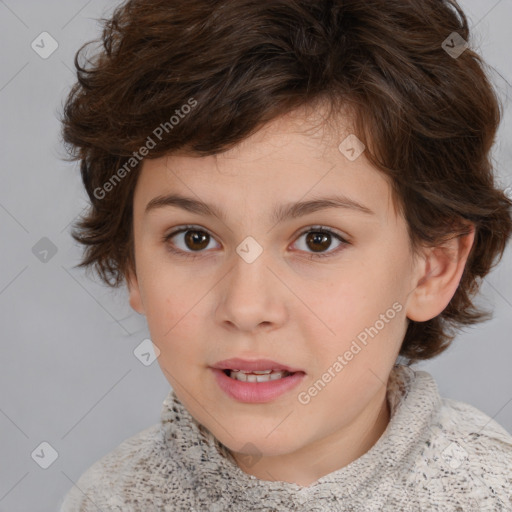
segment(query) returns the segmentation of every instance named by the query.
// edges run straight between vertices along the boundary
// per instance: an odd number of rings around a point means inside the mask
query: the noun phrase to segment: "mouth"
[[[270,368],[266,370],[257,370],[245,371],[227,368],[211,368],[216,382],[220,389],[229,397],[237,402],[252,403],[266,403],[271,402],[284,395],[289,393],[301,383],[306,376],[304,371],[275,370]]]
[[[306,375],[304,370],[292,367],[280,362],[268,359],[254,359],[230,358],[216,363],[211,368],[214,373],[217,383],[221,390],[231,398],[239,402],[252,403],[268,403],[289,392],[303,381]]]

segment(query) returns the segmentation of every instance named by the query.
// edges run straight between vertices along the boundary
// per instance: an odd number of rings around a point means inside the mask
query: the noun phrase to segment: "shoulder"
[[[476,408],[466,403],[442,397],[438,413],[432,420],[426,440],[416,460],[415,471],[416,484],[422,484],[424,489],[439,496],[445,495],[447,502],[462,503],[472,511],[512,511],[512,436],[492,418]]]
[[[456,463],[459,458],[461,462],[467,462],[468,467],[475,471],[495,472],[497,468],[500,475],[509,479],[508,484],[512,487],[512,435],[505,430],[502,426],[489,416],[473,406],[466,403],[450,399],[443,398],[438,423],[439,435],[459,446],[452,446],[453,455],[448,449],[444,457],[453,459],[452,465]],[[456,455],[455,451],[461,452]]]
[[[149,427],[125,440],[114,449],[89,467],[72,487],[64,498],[59,512],[96,512],[97,510],[128,511],[125,493],[127,488],[137,493],[137,481],[144,478],[144,474],[151,475],[156,467],[161,468],[160,459],[163,455],[162,434],[159,423]],[[172,471],[172,458],[165,457],[167,469]]]

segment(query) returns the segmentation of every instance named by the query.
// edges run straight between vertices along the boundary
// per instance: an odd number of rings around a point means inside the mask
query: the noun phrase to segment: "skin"
[[[385,387],[410,320],[427,321],[442,312],[457,289],[474,237],[474,232],[436,248],[425,249],[419,258],[411,254],[405,219],[394,211],[388,180],[367,162],[364,153],[352,162],[338,150],[338,144],[350,133],[348,118],[340,119],[337,133],[323,127],[301,109],[271,122],[229,152],[201,158],[181,153],[144,161],[134,195],[134,230],[136,269],[127,275],[131,308],[146,316],[152,340],[160,352],[158,363],[182,403],[196,420],[208,428],[231,452],[242,470],[261,479],[291,482],[306,486],[355,460],[369,450],[383,434],[390,420]],[[241,403],[227,396],[218,386],[209,366],[230,356],[250,359],[269,358],[307,372],[300,386],[269,403]],[[308,200],[331,195],[336,190],[372,209],[373,216],[351,209],[330,208],[274,224],[269,217],[275,204]],[[299,403],[298,394],[306,391],[347,351],[358,334],[373,325],[396,302],[402,308],[307,404]],[[168,206],[143,213],[151,198],[177,192],[215,205],[225,213],[225,220]],[[247,236],[253,237],[264,250],[254,262],[248,264],[235,250]],[[333,234],[324,242],[307,242],[306,228],[319,225],[339,233],[350,244],[341,244]],[[183,232],[164,243],[163,237],[186,224],[207,232],[205,240],[188,242]],[[194,260],[171,253],[168,246],[195,256]],[[310,259],[314,254],[328,254],[325,258]]]

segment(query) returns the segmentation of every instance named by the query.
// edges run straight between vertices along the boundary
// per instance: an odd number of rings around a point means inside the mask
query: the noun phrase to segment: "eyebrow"
[[[274,208],[271,219],[275,223],[279,223],[292,218],[298,218],[317,211],[332,208],[341,208],[348,209],[371,215],[376,215],[372,210],[356,201],[343,195],[333,195],[328,197],[319,198],[307,201],[279,205]],[[162,196],[158,196],[149,201],[145,209],[144,215],[151,211],[165,207],[176,207],[194,213],[202,215],[216,217],[224,221],[226,220],[225,213],[216,206],[193,198],[174,193]]]

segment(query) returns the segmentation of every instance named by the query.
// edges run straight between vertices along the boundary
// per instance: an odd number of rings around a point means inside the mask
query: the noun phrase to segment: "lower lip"
[[[229,396],[240,402],[253,403],[263,403],[271,401],[275,399],[294,388],[302,381],[305,376],[305,372],[298,372],[283,378],[277,380],[257,383],[251,382],[244,382],[228,377],[221,369],[212,368],[220,388]]]

